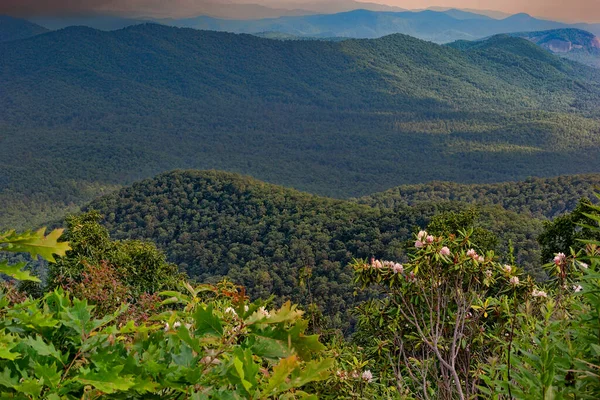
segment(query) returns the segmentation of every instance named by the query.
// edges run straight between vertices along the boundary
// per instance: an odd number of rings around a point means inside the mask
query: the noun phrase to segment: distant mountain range
[[[497,34],[569,28],[583,29],[595,34],[600,34],[600,25],[586,24],[570,25],[558,22],[538,19],[525,14],[518,14],[499,20],[486,16],[453,9],[445,11],[434,11],[428,10],[417,12],[408,11],[402,12],[392,12],[361,10],[356,10],[342,13],[272,18],[256,20],[228,20],[202,16],[183,20],[164,20],[159,22],[175,26],[242,33],[254,33],[271,31],[300,36],[329,37],[375,38],[395,33],[401,33],[437,43],[445,43],[457,40],[475,40]]]
[[[600,109],[600,71],[559,58],[525,39],[498,35],[469,48],[442,46],[399,34],[371,40],[315,41],[276,41],[251,36],[144,24],[109,33],[78,26],[16,41],[0,43],[0,176],[0,226],[31,227],[75,208],[103,191],[174,168],[219,169],[250,174],[261,179],[320,194],[341,197],[365,195],[397,185],[442,180],[462,182],[494,182],[529,177],[600,171]]]

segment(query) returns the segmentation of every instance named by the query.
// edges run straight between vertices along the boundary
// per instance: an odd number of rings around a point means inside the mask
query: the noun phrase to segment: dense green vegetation
[[[502,263],[496,254],[483,246],[493,243],[488,233],[471,229],[469,213],[438,215],[431,225],[438,233],[423,231],[413,234],[407,260],[403,262],[373,259],[352,261],[353,281],[365,294],[380,292],[354,309],[360,320],[353,338],[344,338],[329,331],[325,347],[317,335],[305,334],[310,322],[302,318],[304,312],[290,303],[272,309],[263,299],[250,303],[243,289],[224,281],[216,285],[194,286],[175,274],[161,276],[168,279],[182,279],[181,290],[145,294],[144,301],[121,296],[121,288],[141,277],[141,282],[155,280],[153,269],[124,268],[112,275],[119,267],[105,262],[131,250],[129,244],[111,241],[91,213],[71,219],[67,231],[17,233],[13,231],[0,233],[0,250],[40,256],[51,263],[60,276],[65,266],[84,261],[95,268],[82,271],[71,269],[68,277],[88,282],[82,291],[67,283],[33,300],[23,289],[4,282],[0,288],[0,366],[3,370],[0,385],[5,397],[40,399],[117,399],[121,398],[204,399],[345,399],[368,398],[380,399],[441,398],[465,400],[474,397],[492,397],[498,399],[597,398],[600,390],[597,377],[600,297],[598,241],[589,241],[587,248],[556,254],[548,269],[550,280],[543,286],[529,278],[512,260]],[[37,281],[22,266],[0,262],[0,272],[20,281]],[[587,233],[598,236],[600,207],[588,205]],[[312,311],[311,330],[321,331],[323,324]],[[151,244],[146,249],[165,260]],[[73,239],[70,243],[61,242],[60,237]]]
[[[101,287],[103,277],[85,272],[68,278],[90,279],[80,294],[69,284],[47,292],[41,299],[33,299],[5,282],[0,290],[0,360],[2,397],[30,399],[215,399],[266,398],[315,399],[300,389],[309,383],[326,379],[334,362],[320,355],[324,348],[316,335],[304,335],[308,322],[302,319],[303,312],[289,302],[279,309],[267,310],[263,301],[249,303],[239,288],[226,283],[219,286],[202,285],[195,287],[182,281],[182,292],[168,291],[153,293],[152,308],[147,314],[133,312],[131,298],[121,296],[119,285],[134,280],[157,280],[152,269],[143,270],[131,268],[109,277],[113,287]],[[52,262],[85,259],[106,277],[112,267],[99,260],[132,251],[127,244],[113,243],[95,227],[92,219],[73,220],[68,233],[75,241],[72,249],[67,242],[58,241],[62,231],[57,229],[46,236],[43,231],[19,234],[14,231],[0,233],[0,251],[25,252]],[[21,281],[37,281],[18,265],[0,262],[0,272]],[[106,304],[117,304],[116,309],[107,309]],[[144,253],[156,251],[150,244]],[[99,288],[111,290],[93,292]]]
[[[529,216],[523,216],[496,206],[488,206],[473,210],[466,203],[448,202],[423,202],[410,207],[378,208],[347,201],[328,199],[261,182],[251,178],[223,172],[205,171],[176,171],[137,183],[116,193],[94,201],[89,207],[104,215],[103,223],[116,239],[150,239],[164,250],[169,260],[177,264],[191,277],[203,282],[218,282],[224,276],[245,287],[253,298],[276,294],[281,301],[287,299],[306,304],[310,295],[325,314],[332,317],[336,326],[347,326],[348,320],[343,318],[355,302],[352,285],[352,271],[348,266],[354,257],[362,258],[405,259],[409,239],[414,229],[432,224],[438,234],[451,233],[432,217],[448,212],[466,212],[459,225],[489,231],[494,238],[487,246],[508,255],[509,240],[513,243],[517,261],[536,276],[544,276],[539,266],[540,256],[536,238],[542,230],[542,222]],[[304,275],[310,270],[309,279]]]
[[[24,40],[0,44],[0,84],[4,90],[0,102],[0,226],[31,227],[75,209],[102,192],[174,168],[217,169],[245,173],[270,182],[333,197],[362,196],[402,184],[444,180],[460,182],[494,182],[540,176],[600,171],[597,140],[600,71],[559,59],[523,39],[495,38],[475,48],[463,51],[397,34],[376,40],[318,41],[275,41],[251,36],[144,25],[113,32],[102,32],[80,27],[52,32]]]
[[[530,178],[524,181],[489,184],[462,184],[450,182],[434,182],[418,185],[405,185],[358,199],[359,203],[378,207],[389,208],[401,207],[425,202],[456,201],[481,205],[498,205],[507,210],[534,217],[551,219],[575,209],[580,198],[596,199],[592,193],[600,191],[600,175],[591,174],[589,175],[563,176],[552,178]]]

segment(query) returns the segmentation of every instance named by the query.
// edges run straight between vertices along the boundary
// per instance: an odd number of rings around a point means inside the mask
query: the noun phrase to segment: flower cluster
[[[471,258],[475,261],[482,263],[486,260],[485,259],[482,255],[478,255],[476,251],[472,248],[467,251],[466,255]]]
[[[540,297],[547,298],[547,293],[544,291],[539,290],[535,289],[534,288],[531,294],[534,297]]]
[[[372,268],[379,269],[383,269],[385,268],[390,269],[395,273],[403,273],[404,269],[403,265],[402,264],[390,261],[383,261],[377,260],[373,258],[370,265]]]
[[[553,261],[558,266],[562,264],[565,260],[566,259],[566,255],[565,254],[561,252],[556,254]]]

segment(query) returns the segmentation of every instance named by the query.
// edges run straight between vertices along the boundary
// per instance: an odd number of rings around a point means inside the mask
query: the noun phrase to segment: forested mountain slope
[[[141,25],[114,32],[103,32],[77,26],[23,40],[0,44],[0,147],[0,227],[10,222],[27,228],[59,215],[61,209],[73,209],[103,191],[175,168],[219,169],[249,174],[263,180],[320,194],[339,197],[361,196],[402,184],[444,180],[463,182],[495,182],[520,178],[600,171],[598,145],[600,89],[600,71],[555,57],[526,40],[508,37],[494,38],[468,50],[451,49],[398,34],[375,40],[321,41],[274,41],[251,36],[173,28],[156,25]]]
[[[400,186],[383,192],[357,199],[359,203],[385,208],[402,207],[430,201],[436,202],[453,201],[483,205],[498,205],[505,209],[539,218],[551,219],[574,209],[579,199],[584,197],[595,199],[594,193],[600,193],[600,174],[591,174],[589,175],[563,176],[552,178],[532,178],[518,182],[508,182],[493,184],[462,184],[450,182],[433,182],[425,184]]]
[[[352,273],[348,265],[353,259],[374,257],[403,261],[413,230],[426,226],[434,214],[446,211],[466,210],[468,205],[446,202],[424,202],[412,207],[376,208],[351,202],[320,197],[273,185],[235,174],[212,171],[176,171],[137,183],[116,193],[96,200],[87,208],[99,210],[105,217],[104,224],[115,238],[150,239],[165,251],[170,261],[177,263],[192,277],[204,281],[216,281],[225,276],[246,287],[252,296],[267,296],[271,294],[304,302],[308,292],[299,283],[304,267],[312,268],[311,293],[328,315],[341,317],[355,300],[351,283]],[[515,244],[517,261],[534,273],[539,273],[539,251],[535,238],[543,226],[540,220],[495,207],[482,207],[475,225],[491,230],[499,237],[498,248],[506,254],[509,239]]]

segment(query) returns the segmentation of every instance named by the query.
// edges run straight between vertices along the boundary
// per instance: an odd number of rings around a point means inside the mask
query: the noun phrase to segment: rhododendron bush
[[[396,262],[375,260],[355,262],[356,284],[364,288],[374,286],[381,288],[382,297],[363,304],[360,308],[358,339],[371,346],[381,359],[380,378],[395,386],[400,394],[422,398],[468,398],[478,393],[482,371],[481,366],[495,350],[487,338],[492,332],[504,329],[509,320],[506,316],[510,306],[523,297],[523,292],[535,286],[531,279],[520,277],[520,271],[516,266],[498,263],[493,252],[484,252],[474,247],[471,239],[472,231],[464,231],[448,237],[435,237],[421,230],[415,237],[414,248],[409,261],[403,264]]]

